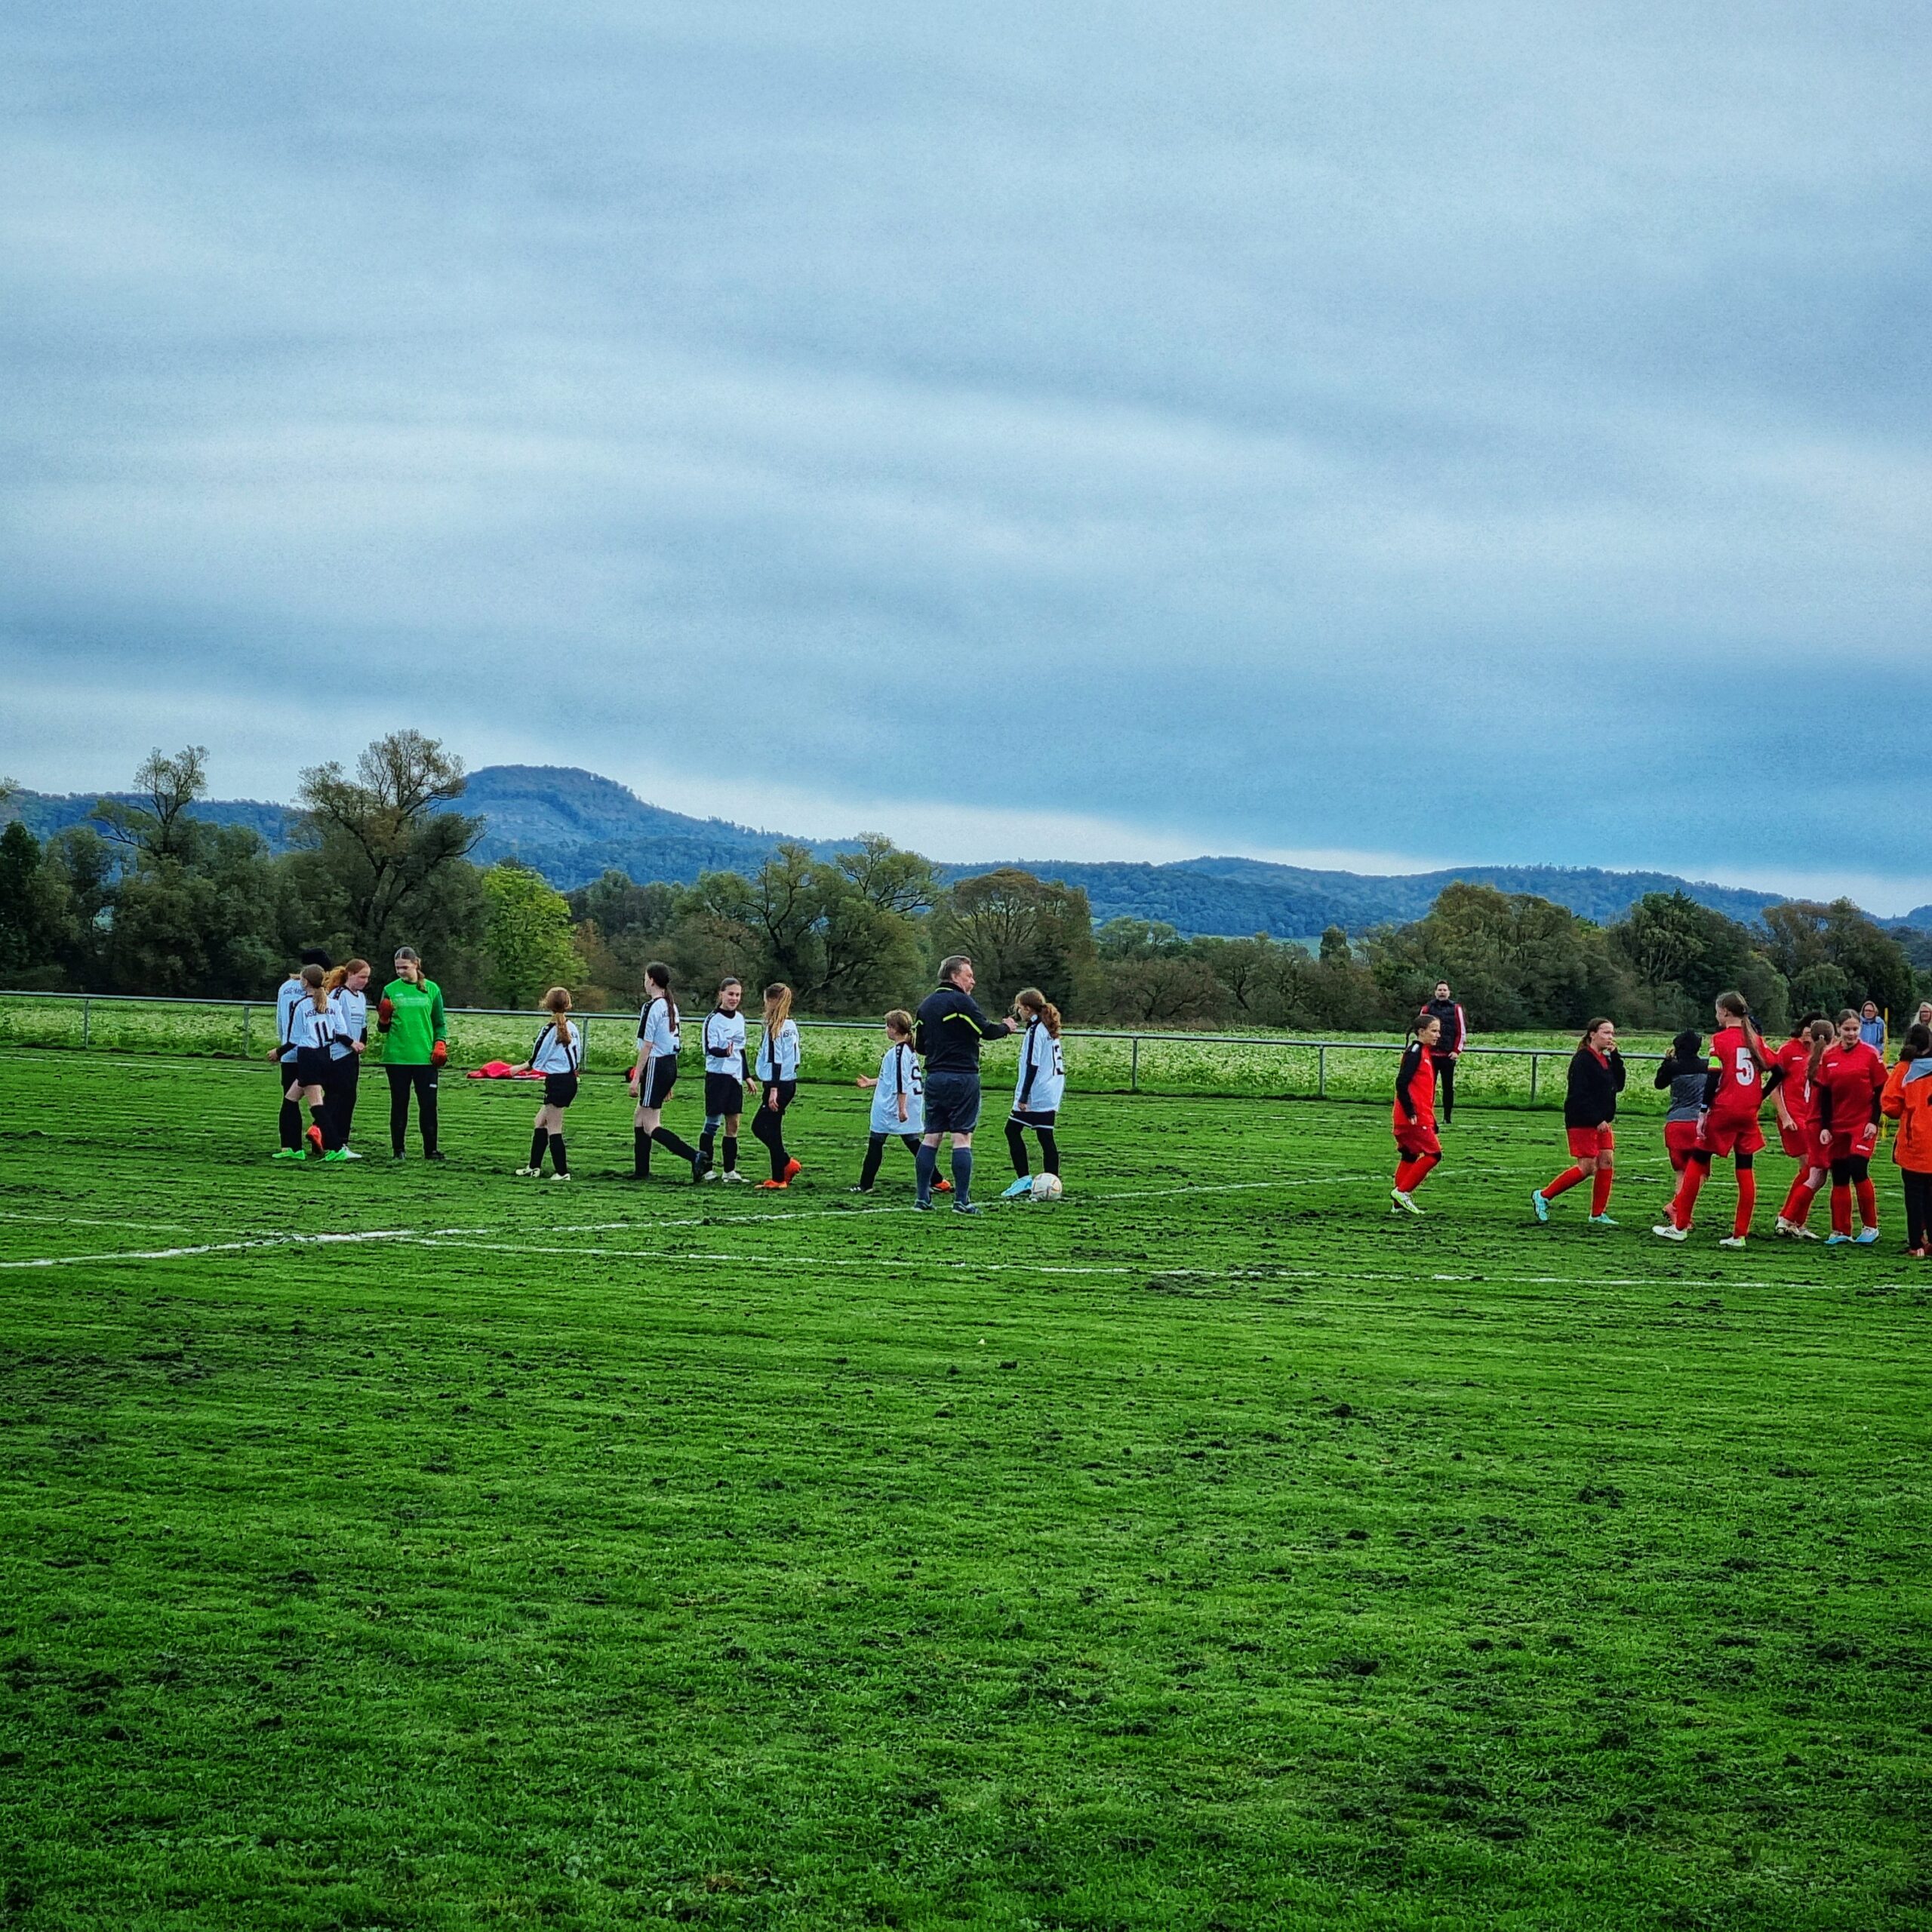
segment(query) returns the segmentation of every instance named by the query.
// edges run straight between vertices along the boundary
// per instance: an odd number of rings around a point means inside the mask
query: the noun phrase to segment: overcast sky
[[[206,743],[218,793],[287,798],[298,770],[406,723],[485,761],[581,764],[669,805],[815,835],[882,829],[941,857],[1155,857],[1235,851],[1389,868],[1468,860],[1653,866],[1789,889],[1850,889],[1882,912],[1932,900],[1932,361],[1927,354],[1932,14],[1922,5],[1166,4],[371,7],[11,0],[0,26],[0,770],[48,790],[119,783],[151,745]]]

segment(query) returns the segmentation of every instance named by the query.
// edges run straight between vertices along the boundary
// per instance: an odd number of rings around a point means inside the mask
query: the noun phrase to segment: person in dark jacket
[[[1448,983],[1438,982],[1432,999],[1421,1008],[1420,1019],[1433,1017],[1438,1023],[1439,1032],[1430,1053],[1435,1074],[1441,1121],[1447,1125],[1453,1118],[1455,1065],[1466,1044],[1468,1030],[1463,1009],[1453,998]]]
[[[971,997],[975,980],[972,963],[965,955],[952,955],[940,963],[940,986],[919,1006],[915,1017],[914,1047],[924,1062],[925,1128],[916,1161],[915,1207],[929,1210],[937,1172],[938,1144],[943,1135],[950,1137],[955,1212],[974,1214],[982,1211],[969,1199],[973,1164],[971,1140],[980,1107],[980,1054],[983,1041],[1006,1037],[1017,1024],[1010,1017],[991,1021]]]
[[[1551,1200],[1589,1177],[1593,1181],[1589,1226],[1607,1228],[1617,1225],[1606,1213],[1614,1181],[1614,1123],[1617,1097],[1625,1087],[1626,1070],[1616,1044],[1614,1023],[1606,1018],[1591,1021],[1570,1064],[1564,1110],[1565,1126],[1574,1164],[1532,1196],[1533,1211],[1539,1223],[1547,1223]]]

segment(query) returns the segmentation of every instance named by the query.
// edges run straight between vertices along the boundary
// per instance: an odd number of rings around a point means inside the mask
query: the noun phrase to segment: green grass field
[[[0,1073],[0,1924],[38,1928],[590,1927],[1904,1928],[1932,1921],[1932,1632],[1927,1629],[1930,1272],[1901,1257],[1890,1164],[1882,1249],[1718,1251],[1728,1180],[1693,1246],[1650,1239],[1667,1172],[1650,1121],[1629,1124],[1614,1234],[1586,1235],[1575,1194],[1537,1229],[1525,1198],[1562,1160],[1549,1116],[1465,1112],[1417,1223],[1389,1217],[1386,1111],[1364,1106],[1076,1098],[1066,1116],[1067,1199],[964,1218],[909,1211],[910,1160],[895,1148],[872,1200],[846,1196],[865,1131],[860,1095],[810,1087],[790,1117],[807,1174],[789,1196],[598,1180],[629,1151],[621,1084],[595,1079],[572,1115],[573,1187],[519,1183],[531,1093],[449,1083],[443,1168],[384,1158],[380,1091],[365,1097],[360,1165],[273,1164],[273,1077],[260,1065],[12,1051]],[[982,1140],[983,1174],[1007,1177],[998,1133]]]

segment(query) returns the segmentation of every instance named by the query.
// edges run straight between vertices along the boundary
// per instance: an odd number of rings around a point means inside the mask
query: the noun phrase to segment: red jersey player
[[[1431,1051],[1441,1038],[1441,1023],[1434,1015],[1426,1014],[1419,1020],[1403,1052],[1396,1081],[1391,1123],[1399,1156],[1392,1192],[1392,1210],[1420,1216],[1423,1212],[1413,1199],[1414,1192],[1442,1158],[1435,1116],[1435,1068]]]
[[[1712,1041],[1706,1078],[1705,1112],[1666,1222],[1652,1229],[1660,1237],[1680,1241],[1688,1237],[1697,1198],[1716,1157],[1733,1156],[1737,1171],[1738,1198],[1732,1234],[1718,1244],[1737,1248],[1745,1246],[1755,1205],[1755,1155],[1765,1144],[1758,1115],[1766,1094],[1782,1079],[1782,1070],[1774,1064],[1741,994],[1726,992],[1715,1001],[1716,1031]]]
[[[1829,1167],[1816,1137],[1817,1074],[1820,1062],[1834,1038],[1833,1029],[1820,1014],[1810,1013],[1795,1023],[1791,1039],[1779,1049],[1775,1060],[1783,1075],[1774,1095],[1784,1152],[1797,1162],[1797,1172],[1774,1229],[1777,1235],[1798,1239],[1817,1239],[1807,1223],[1813,1198],[1826,1179]]]
[[[1832,1229],[1827,1245],[1851,1242],[1851,1199],[1856,1189],[1860,1229],[1856,1239],[1861,1245],[1875,1244],[1878,1238],[1875,1195],[1869,1174],[1869,1160],[1876,1146],[1886,1072],[1878,1052],[1860,1038],[1859,1014],[1847,1008],[1838,1017],[1836,1038],[1820,1059],[1817,1073],[1815,1143],[1822,1164],[1829,1163],[1832,1181],[1831,1206]]]

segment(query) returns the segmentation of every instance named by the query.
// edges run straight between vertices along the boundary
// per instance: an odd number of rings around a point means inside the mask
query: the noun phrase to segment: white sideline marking
[[[0,1269],[20,1269],[54,1267],[123,1261],[166,1260],[293,1245],[350,1244],[422,1238],[408,1230],[379,1230],[357,1232],[309,1234],[293,1233],[224,1242],[196,1244],[171,1248],[0,1260]]]
[[[190,1227],[192,1223],[60,1215],[0,1210],[0,1220],[35,1223],[40,1225],[81,1226],[133,1229],[177,1229]]]

